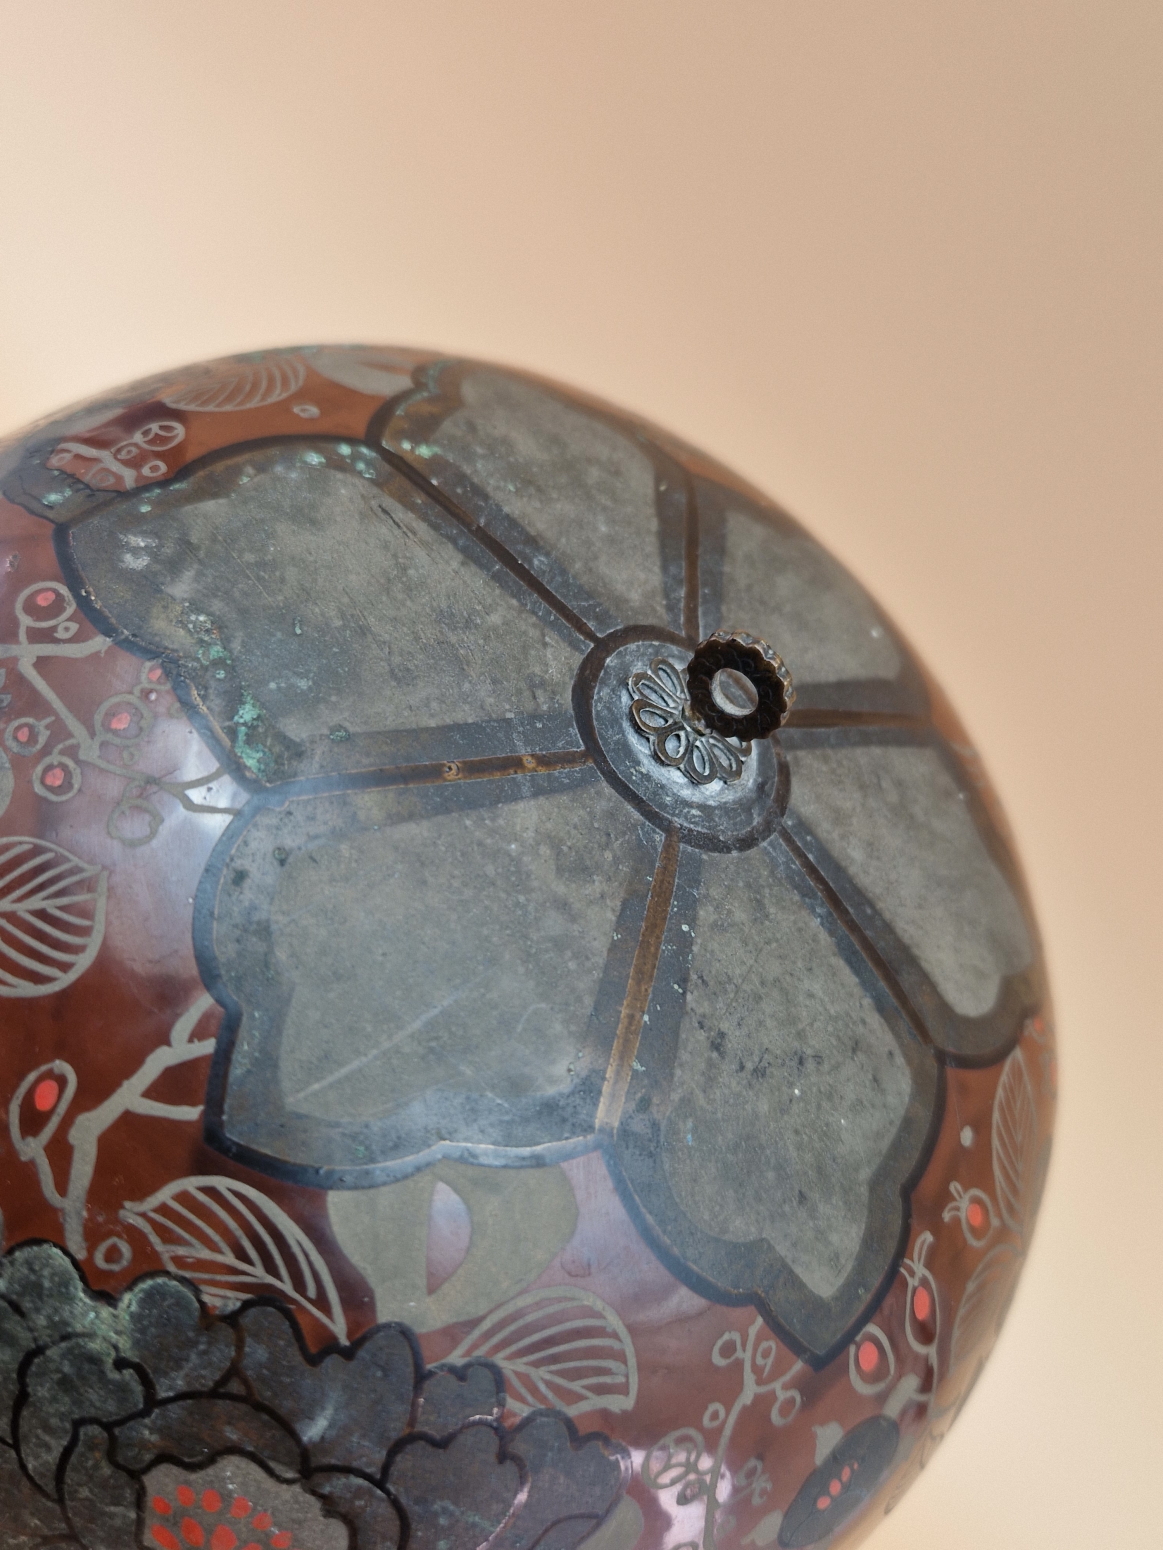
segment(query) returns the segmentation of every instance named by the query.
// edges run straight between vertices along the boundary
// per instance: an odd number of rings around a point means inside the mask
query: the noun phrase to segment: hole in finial
[[[755,711],[759,704],[759,695],[755,686],[747,676],[735,668],[725,667],[716,672],[710,685],[711,695],[717,707],[726,714],[740,717],[749,715]]]

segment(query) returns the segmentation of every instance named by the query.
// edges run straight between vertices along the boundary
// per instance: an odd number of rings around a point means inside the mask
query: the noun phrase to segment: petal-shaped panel
[[[618,1155],[637,1205],[663,1244],[717,1290],[741,1299],[758,1287],[761,1303],[803,1348],[819,1354],[855,1323],[894,1259],[902,1224],[902,1189],[925,1144],[937,1081],[935,1064],[849,941],[824,915],[818,898],[773,842],[735,855],[703,853],[696,903],[690,857],[674,901],[670,961],[663,957],[637,1056],[642,1070],[630,1085],[618,1138]]]
[[[221,740],[250,776],[266,782],[289,776],[407,761],[385,736],[396,730],[522,718],[529,724],[516,740],[503,728],[478,753],[578,745],[568,726],[569,691],[582,644],[440,511],[366,449],[323,441],[285,443],[216,460],[148,499],[112,506],[72,533],[72,559],[110,622],[149,650],[174,657],[201,704],[209,708]],[[472,752],[444,737],[445,758]]]
[[[926,709],[926,697],[916,670],[881,610],[855,578],[803,529],[773,508],[764,508],[723,487],[702,480],[697,485],[702,535],[700,554],[701,634],[720,628],[744,628],[768,641],[785,660],[797,688],[796,710],[859,710],[919,714]]]
[[[667,623],[654,463],[641,446],[596,416],[570,405],[538,385],[493,371],[478,369],[470,371],[460,383],[460,405],[428,436],[431,448],[462,470],[491,501],[530,534],[612,617],[602,623]]]
[[[478,1158],[479,1148],[544,1146],[589,1137],[660,837],[587,769],[571,774],[465,782],[457,786],[304,794],[277,805],[256,805],[227,831],[201,889],[199,952],[238,1011],[218,1119],[228,1143],[265,1156],[296,1176],[368,1182],[409,1172],[408,1160],[445,1144],[456,1155]]]
[[[996,1055],[1015,1035],[1030,1007],[1023,987],[1036,952],[1014,883],[999,864],[1000,849],[991,849],[988,821],[943,745],[884,734],[881,741],[808,738],[787,750],[792,777],[787,827],[831,884],[922,1015],[934,1042],[951,1054],[972,1058]]]

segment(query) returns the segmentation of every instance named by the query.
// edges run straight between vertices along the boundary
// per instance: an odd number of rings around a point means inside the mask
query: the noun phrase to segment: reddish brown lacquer
[[[0,447],[0,1085],[7,1108],[0,1277],[0,1509],[19,1542],[289,1550],[422,1546],[701,1550],[854,1542],[894,1505],[955,1419],[998,1333],[1026,1253],[1050,1152],[1055,1046],[1037,934],[997,802],[949,707],[873,600],[789,517],[707,458],[638,420],[534,378],[428,352],[320,346],[214,362],[133,386],[38,426]],[[773,684],[786,719],[760,742],[732,736],[728,695],[712,730],[687,698],[686,664],[714,634]]]

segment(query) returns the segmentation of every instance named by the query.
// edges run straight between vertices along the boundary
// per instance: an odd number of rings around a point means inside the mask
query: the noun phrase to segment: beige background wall
[[[529,365],[628,404],[706,446],[782,499],[873,586],[944,681],[990,765],[1011,814],[1039,902],[1057,988],[1064,1081],[1057,1159],[1033,1258],[996,1358],[949,1443],[873,1543],[887,1550],[1159,1545],[1163,1053],[1160,1040],[1163,481],[1160,428],[1163,301],[1163,9],[1156,0],[667,0],[192,0],[0,0],[0,431],[106,385],[188,359],[267,344],[331,338],[430,343]]]

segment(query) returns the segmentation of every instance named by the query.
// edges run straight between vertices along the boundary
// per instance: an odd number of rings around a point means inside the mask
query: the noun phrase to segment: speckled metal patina
[[[238,1550],[714,1550],[852,1542],[894,1504],[955,1418],[997,1334],[1025,1254],[1049,1155],[1055,1053],[1037,935],[995,798],[947,704],[877,604],[803,530],[757,492],[674,437],[583,397],[517,372],[403,349],[331,347],[268,352],[171,373],[70,410],[0,447],[0,1088],[7,1111],[0,1274],[0,1508],[13,1546]]]

